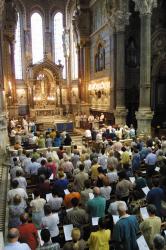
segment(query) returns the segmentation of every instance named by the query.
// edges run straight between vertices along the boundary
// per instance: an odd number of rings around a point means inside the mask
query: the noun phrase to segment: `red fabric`
[[[18,227],[19,232],[20,234],[19,241],[22,243],[27,243],[31,249],[32,250],[36,250],[37,246],[38,246],[38,242],[37,241],[38,235],[36,227],[31,223],[26,223],[28,224],[23,224],[19,226]]]
[[[50,193],[51,189],[50,191],[50,186],[49,182],[45,181],[44,183],[39,183],[36,188],[39,192],[40,193],[40,197],[45,199],[46,198],[46,194]]]
[[[56,176],[56,170],[57,168],[55,163],[53,162],[49,163],[47,163],[47,167],[50,168],[54,176],[55,178]]]

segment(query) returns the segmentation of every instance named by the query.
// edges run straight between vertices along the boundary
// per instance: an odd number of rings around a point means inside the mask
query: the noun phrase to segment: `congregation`
[[[10,162],[10,171],[11,187],[7,195],[9,210],[9,223],[8,242],[4,249],[8,250],[13,249],[31,249],[70,250],[74,249],[107,250],[139,250],[142,244],[151,250],[165,250],[166,186],[166,138],[136,137],[134,127],[123,126],[116,129],[112,127],[102,128],[97,131],[92,128],[90,136],[86,136],[86,129],[82,147],[73,144],[72,139],[68,133],[59,133],[53,129],[44,133],[31,131],[17,136],[14,142],[15,150],[11,153]],[[71,151],[67,151],[65,146],[70,147]]]

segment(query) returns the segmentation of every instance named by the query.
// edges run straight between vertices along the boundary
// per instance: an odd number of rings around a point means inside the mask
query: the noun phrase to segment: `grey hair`
[[[128,208],[127,207],[126,202],[122,201],[119,201],[118,204],[118,211],[127,211]]]
[[[155,249],[158,250],[164,250],[165,242],[165,241],[164,237],[159,234],[156,234],[154,237],[153,241]]]

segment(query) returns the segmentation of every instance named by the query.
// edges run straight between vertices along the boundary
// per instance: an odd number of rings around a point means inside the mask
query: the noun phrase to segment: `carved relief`
[[[26,89],[17,89],[17,97],[19,101],[19,105],[27,105],[27,93]]]
[[[152,76],[154,76],[156,75],[161,61],[164,61],[162,60],[166,59],[166,42],[165,44],[166,38],[166,34],[165,30],[160,30],[153,34],[152,39]]]
[[[130,14],[128,11],[128,0],[123,1],[119,0],[120,1],[114,0],[106,0],[106,4],[107,14],[108,19],[110,22],[110,24],[114,30],[114,31],[118,32],[123,31],[125,30],[125,26],[129,24],[129,20]]]
[[[125,30],[125,26],[129,24],[129,20],[130,14],[129,12],[124,12],[120,10],[118,10],[112,14],[110,18],[111,23],[113,27],[114,27],[117,32],[123,31]]]

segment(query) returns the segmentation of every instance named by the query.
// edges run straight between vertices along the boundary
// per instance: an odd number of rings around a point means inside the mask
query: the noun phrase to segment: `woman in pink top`
[[[48,159],[47,167],[50,168],[53,174],[54,178],[56,177],[57,168],[56,164],[52,159],[51,157],[49,158]]]

